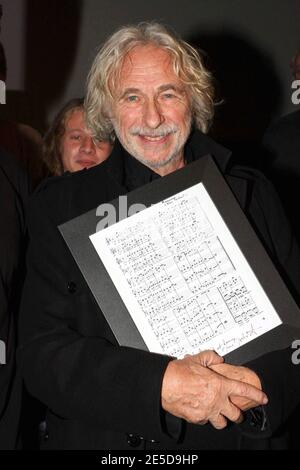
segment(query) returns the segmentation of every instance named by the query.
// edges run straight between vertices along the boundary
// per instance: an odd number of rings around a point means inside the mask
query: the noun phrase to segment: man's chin
[[[163,149],[156,148],[158,149],[153,149],[151,153],[146,151],[145,152],[145,148],[141,148],[137,146],[127,145],[122,144],[122,140],[121,143],[124,147],[128,153],[141,163],[154,171],[161,169],[180,159],[179,154],[180,156],[180,151],[176,148],[171,151],[166,149],[162,152],[162,156],[158,157],[158,152]]]
[[[161,169],[167,166],[172,163],[173,160],[175,160],[174,157],[171,156],[161,160],[152,159],[148,157],[134,157],[138,160],[143,164],[148,167],[154,170]]]

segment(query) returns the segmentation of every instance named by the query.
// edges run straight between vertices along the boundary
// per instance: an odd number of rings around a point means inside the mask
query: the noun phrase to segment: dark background
[[[222,142],[232,145],[241,141],[257,141],[266,127],[274,117],[293,111],[295,107],[291,102],[291,76],[289,64],[293,55],[300,46],[300,0],[198,0],[176,1],[152,0],[146,3],[136,0],[1,0],[4,11],[2,37],[8,60],[7,105],[1,105],[1,114],[32,126],[43,132],[56,112],[68,99],[84,94],[86,76],[98,46],[106,37],[120,25],[138,21],[155,19],[167,23],[186,39],[207,52],[209,56],[208,63],[215,72],[218,82],[219,96],[225,100],[217,109],[217,116],[212,134]]]

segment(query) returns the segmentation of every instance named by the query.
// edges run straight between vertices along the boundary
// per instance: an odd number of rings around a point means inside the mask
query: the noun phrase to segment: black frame
[[[273,350],[281,349],[290,346],[293,340],[300,337],[300,311],[274,266],[212,158],[208,155],[165,177],[157,180],[127,194],[128,207],[135,203],[142,203],[148,207],[201,182],[204,186],[235,239],[258,280],[265,291],[283,323],[277,327],[226,355],[226,360],[235,364],[242,364]],[[146,345],[88,236],[95,234],[97,221],[96,208],[58,227],[74,257],[89,287],[120,345],[148,350]],[[117,216],[119,199],[110,202],[116,208]]]

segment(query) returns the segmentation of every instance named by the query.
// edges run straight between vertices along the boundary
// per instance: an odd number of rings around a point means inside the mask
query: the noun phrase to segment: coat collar
[[[152,181],[160,176],[134,158],[123,148],[118,140],[116,140],[113,152],[107,161],[106,167],[111,176],[122,186],[126,187],[127,191],[131,191]],[[231,155],[229,150],[215,142],[215,141],[198,130],[194,130],[191,134],[185,146],[185,159],[188,164],[208,154],[212,155],[221,172],[224,174],[228,168]]]

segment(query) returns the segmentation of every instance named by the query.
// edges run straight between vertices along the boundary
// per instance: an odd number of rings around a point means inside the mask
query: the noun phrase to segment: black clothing
[[[265,170],[277,189],[286,212],[290,220],[297,237],[298,243],[300,242],[300,219],[298,215],[298,203],[300,195],[299,189],[300,185],[300,109],[294,112],[282,117],[273,123],[267,130],[263,139],[263,145],[266,151],[265,160]]]
[[[20,377],[16,375],[15,353],[16,345],[16,317],[24,272],[25,238],[25,222],[24,209],[29,193],[28,180],[12,157],[1,149],[0,154],[0,215],[1,219],[0,238],[0,339],[5,345],[5,361],[0,366],[0,449],[5,450],[14,449],[17,442],[21,400],[21,382]]]
[[[229,425],[225,430],[217,431],[209,425],[201,426],[182,423],[176,418],[164,413],[160,406],[160,394],[163,374],[170,358],[165,356],[118,346],[85,281],[57,228],[58,225],[146,183],[159,176],[131,157],[117,144],[108,160],[90,169],[54,178],[42,185],[31,201],[29,213],[29,229],[30,241],[28,261],[28,275],[25,285],[21,313],[21,346],[17,355],[29,391],[48,406],[47,424],[49,436],[44,446],[49,449],[129,449],[134,446],[158,449],[201,449],[240,448],[247,439],[253,442],[252,435],[264,440],[274,431],[297,404],[299,392],[300,374],[291,363],[289,351],[269,354],[255,361],[250,365],[263,379],[265,390],[272,399],[267,407],[268,425],[265,432],[256,427]],[[230,153],[197,130],[187,143],[185,155],[187,162],[211,153],[263,242],[283,272],[287,273],[291,283],[295,286],[300,285],[299,254],[271,185],[260,174],[241,167],[230,169],[229,162]],[[294,387],[294,393],[287,397],[281,393],[284,380]],[[97,219],[95,214],[95,232]]]

